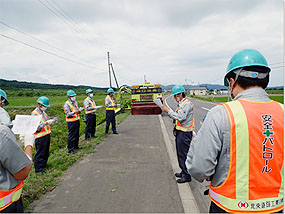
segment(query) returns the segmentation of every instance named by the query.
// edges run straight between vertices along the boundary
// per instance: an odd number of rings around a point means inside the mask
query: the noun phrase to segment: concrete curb
[[[185,184],[178,184],[177,183],[180,196],[184,210],[184,213],[200,213],[200,211],[194,197],[191,189],[188,183],[183,183]],[[159,119],[163,136],[164,142],[166,146],[172,167],[173,173],[180,171],[180,169],[178,165],[178,161],[176,155],[175,149],[171,141],[167,132],[167,130],[161,115],[158,115]]]

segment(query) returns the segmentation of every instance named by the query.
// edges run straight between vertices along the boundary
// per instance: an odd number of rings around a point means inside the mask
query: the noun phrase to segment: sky
[[[144,0],[0,0],[0,79],[56,84],[86,85],[96,87],[109,87],[109,81],[107,52],[110,52],[110,59],[120,86],[125,84],[130,85],[143,84],[145,79],[152,83],[159,83],[164,85],[177,84],[223,84],[223,80],[229,60],[237,51],[250,48],[259,50],[265,57],[272,70],[269,86],[283,86],[283,0]],[[116,86],[113,76],[111,86]]]

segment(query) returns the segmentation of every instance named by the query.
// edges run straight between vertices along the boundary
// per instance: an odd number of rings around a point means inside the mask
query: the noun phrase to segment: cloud
[[[110,51],[112,61],[120,84],[135,84],[142,83],[146,74],[148,80],[155,83],[172,84],[182,83],[187,79],[197,83],[204,83],[211,81],[222,84],[228,61],[235,52],[245,48],[256,48],[264,54],[270,64],[283,61],[282,56],[282,1],[258,0],[247,1],[223,0],[214,1],[206,0],[107,0],[62,0],[58,1],[50,0],[33,1],[29,0],[20,1],[9,0],[2,0],[0,10],[0,20],[15,27],[31,34],[69,53],[60,51],[6,27],[0,25],[0,30],[4,34],[64,57],[96,67],[92,69],[39,51],[0,36],[1,53],[0,74],[2,78],[23,80],[37,82],[100,86],[108,86],[109,82],[108,78],[107,51]],[[48,10],[42,3],[49,3],[62,9],[71,17],[74,22],[68,24]],[[272,70],[271,85],[282,85],[282,68]]]

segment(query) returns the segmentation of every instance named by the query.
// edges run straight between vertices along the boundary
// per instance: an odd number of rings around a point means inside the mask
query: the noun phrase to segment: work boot
[[[72,150],[70,151],[67,152],[71,154],[76,154],[76,152]]]
[[[179,179],[178,178],[177,183],[182,183],[191,182],[192,178],[191,180],[191,177],[187,178],[184,177]]]
[[[182,177],[182,172],[178,173],[175,173],[175,177],[180,178]]]
[[[113,134],[118,134],[118,132],[116,131],[114,131]]]

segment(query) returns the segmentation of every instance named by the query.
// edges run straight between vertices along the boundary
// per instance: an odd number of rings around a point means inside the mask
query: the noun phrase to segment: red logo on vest
[[[245,209],[249,207],[249,204],[247,202],[241,201],[238,203],[238,207],[241,209]]]

